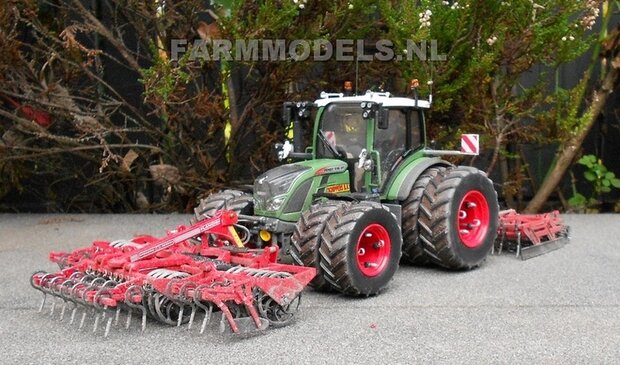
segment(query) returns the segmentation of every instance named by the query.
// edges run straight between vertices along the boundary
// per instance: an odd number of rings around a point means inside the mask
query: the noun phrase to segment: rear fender
[[[404,201],[409,194],[415,182],[422,173],[427,169],[434,166],[441,166],[448,167],[453,165],[448,162],[436,157],[420,157],[405,165],[398,171],[395,174],[387,184],[385,189],[386,195],[381,199],[391,201]]]

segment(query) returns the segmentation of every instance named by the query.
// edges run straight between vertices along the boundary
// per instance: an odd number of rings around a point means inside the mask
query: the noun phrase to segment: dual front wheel
[[[349,295],[374,295],[386,287],[396,271],[401,254],[402,239],[399,225],[394,215],[381,204],[373,202],[329,202],[316,205],[302,215],[292,238],[291,255],[298,265],[313,266],[317,269],[317,276],[311,284],[319,290],[336,290]]]

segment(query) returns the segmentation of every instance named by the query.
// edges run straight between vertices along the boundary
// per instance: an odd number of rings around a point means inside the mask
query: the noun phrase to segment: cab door
[[[423,133],[422,126],[422,114],[420,110],[412,108],[404,108],[389,108],[387,123],[382,129],[375,120],[373,131],[372,129],[374,139],[373,148],[371,152],[371,157],[373,161],[373,169],[371,179],[371,189],[375,192],[380,192],[384,184],[391,176],[391,174],[402,161],[409,153],[422,147],[422,137]]]

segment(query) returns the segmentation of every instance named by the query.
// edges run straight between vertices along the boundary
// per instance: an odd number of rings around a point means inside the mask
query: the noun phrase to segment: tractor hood
[[[347,170],[347,164],[343,161],[328,159],[320,159],[318,160],[304,161],[280,166],[270,170],[256,178],[254,182],[254,194],[255,210],[262,212],[266,215],[273,216],[279,216],[283,214],[299,213],[311,199],[310,191],[314,184],[315,191],[320,182],[321,176],[342,173]]]

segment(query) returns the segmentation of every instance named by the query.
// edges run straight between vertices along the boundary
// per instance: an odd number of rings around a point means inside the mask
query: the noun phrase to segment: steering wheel
[[[399,148],[389,152],[383,161],[385,161],[385,165],[388,167],[391,167],[405,151],[405,149],[403,148]]]
[[[336,145],[335,148],[336,152],[340,155],[339,157],[345,158],[349,158],[348,155],[347,151],[345,150],[344,146],[340,145]]]

